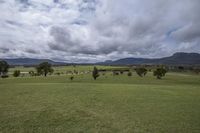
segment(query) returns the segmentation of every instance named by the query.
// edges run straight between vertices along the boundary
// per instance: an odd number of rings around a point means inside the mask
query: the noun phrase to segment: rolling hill
[[[200,65],[200,54],[198,53],[188,53],[178,52],[180,53],[176,53],[171,56],[162,58],[125,58],[113,61],[112,60],[108,60],[104,62],[94,63],[91,65],[130,65],[147,64],[153,64],[151,65],[157,64],[174,65]],[[11,65],[36,65],[42,62],[48,62],[52,64],[53,65],[65,65],[69,63],[59,62],[53,61],[49,59],[42,59],[24,58],[17,58],[15,59],[0,59],[6,61]],[[86,64],[84,63],[78,63],[81,64]]]
[[[0,60],[4,60],[10,65],[22,65],[26,66],[33,65],[37,65],[43,62],[48,62],[52,64],[53,65],[62,65],[67,64],[62,62],[57,62],[47,59],[40,59],[26,58],[16,58],[14,59],[0,59]]]
[[[169,57],[159,58],[152,59],[144,58],[125,58],[113,61],[108,61],[99,63],[97,64],[110,65],[125,65],[148,64],[157,64],[174,65],[200,65],[200,54],[196,53],[188,53],[178,52],[180,53],[176,53]]]

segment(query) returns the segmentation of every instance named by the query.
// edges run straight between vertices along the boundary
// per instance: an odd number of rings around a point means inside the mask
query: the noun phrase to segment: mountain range
[[[148,64],[154,65],[156,64],[173,65],[200,65],[200,54],[198,53],[188,53],[178,52],[180,53],[176,53],[171,56],[162,58],[125,58],[117,60],[114,61],[110,60],[103,62],[94,63],[92,64],[99,65],[131,65]],[[8,64],[13,65],[22,65],[26,66],[31,65],[37,65],[42,62],[48,62],[52,64],[53,65],[60,65],[75,64],[73,63],[58,62],[47,59],[42,59],[24,58],[16,58],[14,59],[0,59],[0,60],[4,60],[8,62]],[[81,64],[80,62],[79,64]]]
[[[187,53],[179,52],[172,55],[172,56],[160,58],[129,58],[125,58],[113,61],[107,61],[99,63],[99,64],[106,65],[129,65],[146,64],[153,64],[151,65],[157,64],[174,65],[200,65],[200,54],[198,53]]]
[[[26,58],[15,58],[11,59],[5,58],[7,59],[0,59],[0,60],[4,60],[10,65],[22,65],[26,66],[33,65],[37,65],[43,62],[48,62],[53,65],[64,65],[67,63],[61,62],[56,62],[49,59],[40,59]]]

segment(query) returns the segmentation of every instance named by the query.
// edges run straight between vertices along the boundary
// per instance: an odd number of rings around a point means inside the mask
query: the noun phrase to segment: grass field
[[[95,82],[92,78],[91,74],[77,75],[73,81],[70,81],[68,75],[41,77],[21,77],[17,78],[11,77],[7,79],[0,79],[0,133],[60,133],[73,132],[78,133],[80,132],[93,133],[97,132],[102,133],[174,133],[200,133],[200,76],[196,75],[180,73],[168,73],[162,80],[158,80],[149,73],[143,78],[138,77],[134,72],[132,77],[128,77],[127,74],[116,76],[112,76],[110,72],[105,75],[101,75]],[[80,70],[90,69],[93,67],[84,66],[76,68]],[[72,68],[57,68],[57,71],[71,70]],[[27,71],[23,67],[21,70]]]

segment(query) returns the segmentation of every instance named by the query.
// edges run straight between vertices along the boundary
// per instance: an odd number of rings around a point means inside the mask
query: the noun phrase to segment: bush
[[[153,75],[157,77],[157,79],[162,79],[160,78],[164,77],[167,72],[167,70],[163,68],[158,68],[154,71]]]
[[[10,76],[6,75],[2,75],[1,78],[8,78]]]
[[[127,74],[127,76],[132,76],[132,72],[129,71]]]
[[[137,74],[141,77],[144,77],[147,73],[147,69],[145,68],[136,68],[135,70]]]
[[[32,76],[40,76],[40,74],[33,71],[29,71],[29,75]]]
[[[3,79],[4,75],[6,78],[5,74],[6,76],[9,68],[9,64],[5,61],[1,61],[0,59],[0,75]]]
[[[178,66],[178,70],[180,71],[184,71],[184,67],[182,66]]]
[[[62,74],[59,72],[54,73],[59,76],[60,75]]]
[[[68,78],[72,81],[74,78],[74,76],[73,75]]]
[[[113,71],[113,75],[116,76],[114,75],[119,75],[119,72],[115,71]]]
[[[35,76],[35,75],[34,71],[29,71],[29,75],[31,76]]]
[[[98,77],[100,76],[97,68],[95,67],[94,67],[92,75],[95,81],[97,78]]]
[[[13,74],[14,77],[19,77],[21,72],[19,71],[21,70],[15,70]]]

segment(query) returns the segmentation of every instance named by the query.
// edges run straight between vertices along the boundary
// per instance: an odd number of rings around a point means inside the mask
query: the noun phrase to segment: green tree
[[[46,77],[48,73],[53,73],[54,70],[53,69],[51,64],[47,62],[42,62],[44,63],[40,63],[36,68],[38,74],[40,75],[44,75]]]
[[[6,76],[9,68],[9,64],[5,61],[0,61],[0,76],[2,77]]]
[[[135,70],[137,74],[141,77],[144,77],[147,73],[147,69],[145,68],[136,68]]]
[[[127,73],[127,76],[130,76],[128,77],[132,76],[132,72],[130,71]]]
[[[30,77],[31,76],[35,76],[36,75],[34,71],[32,70],[30,71],[29,72]]]
[[[72,75],[68,78],[72,81],[74,78],[74,76]]]
[[[94,67],[92,74],[92,75],[95,81],[97,78],[98,76],[99,78],[99,72],[97,68],[98,67]]]
[[[13,74],[14,77],[19,77],[21,72],[19,71],[21,70],[15,70]]]
[[[154,71],[153,75],[157,77],[157,79],[162,79],[160,78],[164,77],[167,72],[167,70],[163,68],[158,68]]]

